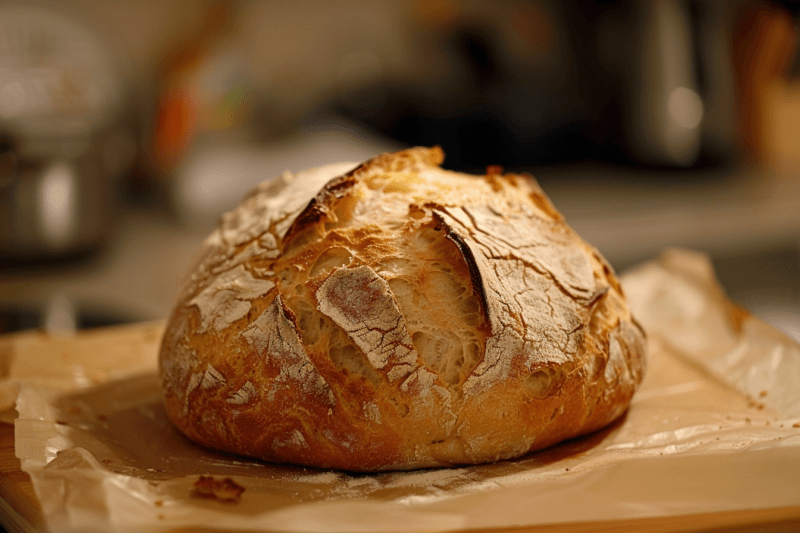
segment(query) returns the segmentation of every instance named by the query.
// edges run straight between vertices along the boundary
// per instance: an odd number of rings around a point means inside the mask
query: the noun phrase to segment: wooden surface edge
[[[797,533],[800,529],[800,506],[778,508],[684,515],[630,519],[547,524],[506,528],[489,528],[458,530],[446,530],[446,533],[629,533],[682,533],[687,532],[702,533]],[[259,533],[259,530],[236,530],[201,527],[178,527],[169,529],[169,533]],[[286,533],[281,530],[276,530],[271,533]]]
[[[28,533],[45,531],[44,519],[29,475],[21,470],[21,464],[15,453],[14,425],[6,422],[0,422],[0,524],[9,532],[23,532]]]
[[[502,528],[471,529],[469,533],[625,533],[631,532],[640,533],[681,533],[685,532],[708,533],[749,533],[757,531],[759,533],[800,533],[800,506],[783,507],[668,516],[664,516],[618,520],[607,520],[567,523],[558,523]]]
[[[37,529],[24,517],[13,508],[9,502],[4,498],[0,500],[0,525],[5,533],[39,533],[42,529]]]

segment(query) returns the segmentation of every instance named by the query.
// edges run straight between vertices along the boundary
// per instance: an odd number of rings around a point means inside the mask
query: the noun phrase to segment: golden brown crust
[[[441,149],[417,148],[377,157],[360,165],[316,169],[262,185],[229,215],[206,242],[202,258],[185,285],[167,327],[159,360],[167,413],[181,431],[203,445],[271,461],[361,471],[405,469],[485,462],[514,457],[602,427],[624,413],[644,371],[644,336],[628,311],[618,281],[608,263],[569,228],[531,176],[506,174],[492,166],[483,178],[443,171]]]

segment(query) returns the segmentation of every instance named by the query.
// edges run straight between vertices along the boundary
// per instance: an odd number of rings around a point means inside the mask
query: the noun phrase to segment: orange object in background
[[[162,95],[161,101],[160,101],[153,140],[153,154],[154,160],[159,169],[165,170],[174,168],[190,145],[196,131],[197,121],[196,105],[186,87],[180,86]]]
[[[247,100],[247,84],[242,82],[243,76],[236,71],[236,61],[217,50],[230,30],[233,12],[226,2],[215,1],[205,5],[199,27],[167,55],[162,68],[162,87],[159,97],[156,119],[151,145],[153,162],[162,174],[170,174],[190,148],[195,137],[201,131],[226,129],[242,122],[235,117],[244,109],[243,102]]]
[[[800,167],[800,80],[791,80],[788,75],[793,53],[797,50],[798,39],[795,29],[795,23],[789,13],[781,9],[756,5],[745,8],[734,29],[734,47],[735,69],[740,90],[741,106],[741,138],[745,153],[752,162],[764,163],[773,168]]]

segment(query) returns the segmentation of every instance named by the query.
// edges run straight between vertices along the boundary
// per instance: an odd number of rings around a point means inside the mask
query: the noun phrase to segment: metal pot
[[[114,211],[114,197],[108,177],[102,164],[101,148],[91,142],[81,151],[69,150],[49,150],[45,153],[23,154],[8,142],[0,144],[0,255],[20,259],[61,256],[94,249],[103,243],[111,227],[111,215]]]

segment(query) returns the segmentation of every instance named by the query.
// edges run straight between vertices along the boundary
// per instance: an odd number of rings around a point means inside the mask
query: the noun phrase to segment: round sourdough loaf
[[[620,284],[605,259],[569,228],[531,176],[506,174],[494,167],[481,177],[441,170],[441,149],[416,148],[377,157],[365,163],[332,165],[268,181],[252,192],[237,209],[223,216],[220,227],[205,241],[202,256],[182,290],[164,335],[159,362],[167,415],[191,439],[209,447],[276,462],[359,471],[407,469],[487,462],[518,456],[603,427],[624,413],[644,371],[644,337],[625,304]]]

